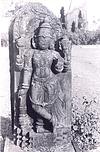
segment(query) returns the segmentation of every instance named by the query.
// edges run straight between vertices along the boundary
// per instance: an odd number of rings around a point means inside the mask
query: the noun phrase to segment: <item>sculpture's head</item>
[[[40,49],[45,50],[49,48],[50,46],[50,44],[52,40],[52,29],[49,23],[48,22],[44,22],[40,27],[39,33],[38,36],[38,44]]]

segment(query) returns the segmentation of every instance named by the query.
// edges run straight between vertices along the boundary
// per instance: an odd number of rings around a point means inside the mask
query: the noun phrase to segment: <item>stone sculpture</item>
[[[49,49],[52,38],[52,30],[50,26],[45,20],[39,28],[39,32],[37,36],[37,40],[38,44],[37,45],[37,49],[31,50],[33,51],[29,53],[32,55],[25,56],[25,61],[23,78],[23,82],[20,90],[19,91],[19,97],[23,100],[19,103],[21,103],[21,108],[22,106],[24,110],[25,109],[24,106],[25,100],[24,95],[26,96],[28,89],[30,89],[29,93],[29,97],[31,102],[32,107],[36,113],[37,113],[45,119],[46,119],[54,125],[52,126],[59,126],[65,124],[63,123],[64,119],[64,114],[62,106],[63,104],[63,98],[62,100],[63,93],[60,88],[60,84],[59,84],[57,76],[52,71],[52,64],[54,64],[53,62],[57,62],[53,67],[56,72],[62,72],[65,67],[64,66],[65,60],[61,57],[59,53],[52,49]],[[22,119],[24,119],[23,116]]]
[[[60,148],[63,152],[64,150],[73,152],[73,148],[71,144],[71,122],[70,118],[71,114],[71,70],[70,47],[71,45],[69,41],[65,32],[63,32],[60,22],[48,9],[41,4],[37,3],[31,3],[22,8],[18,11],[11,27],[12,33],[10,29],[10,35],[12,38],[10,44],[10,48],[13,53],[13,61],[10,57],[11,73],[11,79],[14,83],[11,84],[11,89],[12,115],[14,135],[14,142],[25,150],[26,148],[31,151],[37,151],[41,150],[42,152],[47,151],[56,151]],[[16,79],[14,82],[13,75]],[[14,66],[12,63],[14,60]],[[11,51],[10,49],[10,55]]]

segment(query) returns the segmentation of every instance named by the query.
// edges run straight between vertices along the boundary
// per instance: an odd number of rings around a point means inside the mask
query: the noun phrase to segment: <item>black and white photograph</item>
[[[22,0],[0,0],[0,152],[100,152],[100,1],[98,0]]]

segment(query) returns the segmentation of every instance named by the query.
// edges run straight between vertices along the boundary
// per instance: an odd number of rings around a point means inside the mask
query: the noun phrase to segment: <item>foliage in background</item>
[[[82,13],[81,9],[80,11],[79,9],[78,20],[78,27],[77,28],[81,30],[82,29],[84,29],[85,31],[86,25],[86,21],[83,16]]]
[[[96,109],[95,108],[95,104],[96,106],[97,102],[96,98],[89,100],[84,96],[82,99],[80,99],[77,97],[73,97],[72,112],[72,135],[74,140],[78,145],[78,146],[81,150],[82,151],[87,152],[85,151],[90,150],[96,148],[96,145],[99,144],[98,141],[98,137],[100,137],[100,132],[99,119],[100,121],[99,115]],[[81,103],[81,105],[79,108],[79,103]]]
[[[75,33],[73,32],[75,32],[76,25],[74,20],[72,23],[71,32]]]
[[[82,31],[78,30],[73,33],[74,32],[67,32],[67,34],[69,38],[72,42],[72,44],[77,45],[93,45],[100,44],[100,31],[89,31],[85,30],[87,31],[81,30]]]
[[[65,19],[64,7],[61,7],[60,13],[61,17],[60,15],[60,20],[62,24],[62,28],[65,28],[66,30]]]
[[[100,44],[100,30],[94,31],[92,31],[86,30],[87,22],[84,18],[81,10],[80,9],[77,17],[77,23],[73,20],[71,27],[71,29],[67,31],[67,35],[68,35],[70,41],[71,39],[72,43],[72,44],[77,45],[93,45]],[[65,22],[64,7],[63,7],[60,12],[62,14],[61,17],[60,22],[61,20],[62,24],[68,25]],[[69,31],[71,32],[68,32]]]

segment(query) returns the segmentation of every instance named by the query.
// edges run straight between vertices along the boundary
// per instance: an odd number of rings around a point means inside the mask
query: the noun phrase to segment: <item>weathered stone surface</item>
[[[48,18],[48,21],[52,28],[55,33],[58,37],[61,36],[61,30],[60,26],[61,26],[59,19],[57,19],[55,15],[51,12],[44,6],[40,3],[29,3],[16,12],[15,18],[14,29],[14,39],[20,38],[20,36],[25,35],[27,35],[31,37],[33,36],[35,29],[39,27],[39,24],[43,22],[46,17]]]
[[[39,3],[30,3],[16,12],[14,20],[12,22],[10,29],[10,50],[11,84],[11,92],[12,114],[12,126],[14,130],[14,143],[22,148],[27,151],[27,150],[39,152],[51,151],[58,152],[58,148],[60,152],[69,151],[74,152],[73,148],[71,144],[71,81],[71,59],[70,57],[71,55],[69,47],[70,44],[67,37],[62,29],[60,22],[46,7]]]

